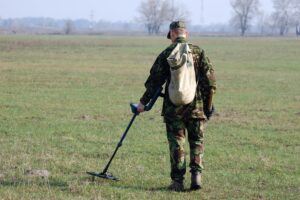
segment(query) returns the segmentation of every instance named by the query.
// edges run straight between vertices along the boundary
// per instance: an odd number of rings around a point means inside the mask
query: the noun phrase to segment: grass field
[[[109,159],[132,115],[129,108],[129,102],[137,102],[144,90],[143,84],[156,57],[169,43],[165,38],[154,37],[54,36],[0,36],[0,199],[176,199],[248,199],[255,200],[278,199],[300,199],[300,38],[191,38],[190,41],[203,47],[215,65],[218,81],[218,89],[215,103],[218,113],[207,125],[206,129],[205,170],[203,176],[204,187],[201,191],[179,193],[169,192],[166,188],[170,182],[168,148],[164,125],[160,116],[161,100],[159,100],[151,112],[143,114],[137,118],[111,166],[109,171],[120,178],[119,182],[98,179],[93,182],[84,172],[91,170],[101,171]],[[35,177],[28,172],[38,169],[49,170],[49,178]],[[187,174],[185,186],[189,188],[189,174]]]

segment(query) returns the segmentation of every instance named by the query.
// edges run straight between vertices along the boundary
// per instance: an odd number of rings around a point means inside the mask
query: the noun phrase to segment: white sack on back
[[[192,53],[187,43],[178,43],[167,59],[170,66],[170,70],[171,76],[170,83],[168,89],[169,93],[169,97],[172,103],[178,106],[180,105],[184,105],[188,104],[192,102],[195,96],[197,86],[194,66]]]

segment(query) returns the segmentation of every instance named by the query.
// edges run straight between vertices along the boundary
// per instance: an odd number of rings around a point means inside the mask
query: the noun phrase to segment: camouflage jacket
[[[190,44],[189,45],[193,55],[194,65],[196,74],[197,86],[196,94],[194,100],[189,104],[181,106],[176,106],[170,101],[168,93],[168,87],[170,80],[170,67],[167,61],[167,57],[171,54],[172,50],[175,48],[177,43],[184,43],[187,41],[182,37],[177,38],[175,43],[172,44],[168,47],[158,56],[153,65],[150,71],[150,74],[148,78],[145,83],[146,90],[142,97],[139,101],[145,105],[148,103],[155,92],[159,87],[165,84],[165,92],[162,113],[164,117],[165,122],[173,121],[177,119],[187,118],[185,119],[194,118],[206,119],[204,112],[206,108],[207,103],[206,102],[210,93],[211,89],[216,90],[216,83],[213,66],[203,50],[197,46]]]

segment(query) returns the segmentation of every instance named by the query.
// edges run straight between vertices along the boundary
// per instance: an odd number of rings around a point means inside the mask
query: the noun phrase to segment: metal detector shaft
[[[107,171],[112,161],[118,150],[122,145],[122,143],[126,136],[128,132],[128,131],[130,128],[136,117],[139,113],[135,113],[129,123],[119,142],[117,145],[117,146],[109,161],[104,169],[102,173],[105,174]]]
[[[109,161],[102,172],[96,173],[98,172],[88,172],[86,173],[94,177],[98,177],[113,180],[117,180],[119,179],[115,177],[108,173],[107,172],[108,169],[110,165],[118,150],[122,145],[122,143],[126,136],[129,130],[137,115],[139,115],[139,113],[137,109],[138,105],[139,104],[135,104],[131,103],[130,105],[132,113],[133,113],[132,119],[130,121],[125,131],[122,136]],[[161,96],[162,87],[159,87],[153,95],[149,103],[146,105],[145,106],[144,110],[146,111],[150,111],[155,103],[159,96]]]

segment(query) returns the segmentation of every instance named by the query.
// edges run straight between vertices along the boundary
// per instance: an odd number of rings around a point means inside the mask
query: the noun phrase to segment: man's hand
[[[140,102],[137,107],[137,111],[140,113],[145,111],[144,108],[145,110],[145,106]]]
[[[213,104],[212,105],[211,110],[208,109],[208,108],[204,110],[206,116],[208,120],[210,119],[215,112],[215,108]]]

